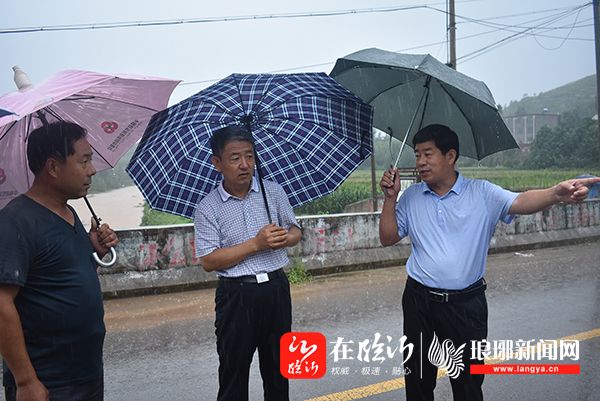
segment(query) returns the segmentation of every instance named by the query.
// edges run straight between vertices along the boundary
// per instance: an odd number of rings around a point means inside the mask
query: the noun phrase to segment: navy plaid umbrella
[[[371,154],[372,108],[324,73],[303,73],[299,74],[234,74],[154,116],[132,158],[127,170],[152,208],[191,218],[199,200],[217,186],[222,176],[216,171],[211,162],[210,136],[218,129],[235,124],[251,128],[260,162],[260,172],[263,178],[277,182],[283,186],[293,208],[332,192]]]
[[[0,117],[4,117],[5,116],[15,114],[10,111],[0,108]]]

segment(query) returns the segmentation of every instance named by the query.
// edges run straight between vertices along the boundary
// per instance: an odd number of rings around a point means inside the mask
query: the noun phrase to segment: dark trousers
[[[445,339],[450,339],[456,348],[466,343],[463,353],[463,361],[465,368],[456,379],[450,379],[453,395],[455,401],[483,400],[482,386],[484,375],[470,375],[470,365],[484,363],[476,359],[471,361],[471,340],[481,340],[487,338],[487,323],[488,313],[486,297],[484,291],[479,291],[470,296],[447,302],[441,302],[432,298],[421,285],[411,278],[408,278],[402,301],[404,322],[404,333],[407,337],[408,343],[414,344],[413,354],[404,365],[411,371],[405,376],[407,401],[434,401],[434,389],[436,385],[437,367],[429,362],[428,353],[435,333],[441,345]]]
[[[291,301],[289,283],[286,276],[283,274],[276,278],[260,284],[254,283],[220,280],[215,298],[217,349],[219,357],[219,384],[218,401],[248,401],[248,393],[249,371],[254,352],[258,348],[260,370],[263,381],[264,397],[265,401],[289,401],[289,382],[279,373],[280,355],[279,349],[280,337],[285,333],[291,331]]]
[[[48,388],[49,396],[50,401],[103,401],[104,397],[104,385],[102,377],[101,379],[80,384],[53,388]],[[5,401],[16,401],[16,387],[5,387]]]

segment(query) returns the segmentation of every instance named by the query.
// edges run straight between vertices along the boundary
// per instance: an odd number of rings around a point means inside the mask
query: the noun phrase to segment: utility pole
[[[593,0],[594,27],[595,35],[595,45],[596,67],[597,102],[597,114],[599,123],[598,140],[600,146],[600,13],[599,0]]]
[[[449,37],[450,56],[449,65],[452,68],[456,70],[457,69],[456,60],[456,35],[455,12],[455,0],[449,0],[449,21],[448,25]],[[597,0],[594,2],[597,3]]]

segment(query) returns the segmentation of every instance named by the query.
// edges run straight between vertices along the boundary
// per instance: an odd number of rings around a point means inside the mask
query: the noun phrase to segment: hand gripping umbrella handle
[[[112,267],[116,263],[117,259],[117,255],[114,247],[110,247],[111,256],[111,260],[107,262],[102,261],[102,260],[98,255],[96,251],[92,255],[97,264],[105,268]],[[93,217],[96,222],[98,229],[101,224],[101,220],[95,213],[90,203],[86,197],[84,197],[85,202]]]

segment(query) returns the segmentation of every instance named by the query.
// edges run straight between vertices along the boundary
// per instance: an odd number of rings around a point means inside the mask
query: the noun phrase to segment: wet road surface
[[[489,340],[552,340],[574,335],[580,340],[579,359],[581,375],[487,375],[484,384],[485,400],[600,400],[600,241],[586,244],[494,255],[488,258],[488,268]],[[217,391],[218,367],[214,331],[214,289],[106,301],[105,381],[107,401],[190,400],[215,400]],[[397,342],[402,334],[401,295],[406,276],[403,266],[315,278],[311,283],[292,287],[293,307],[293,330],[298,331],[321,331],[331,343],[339,337],[354,341],[353,357],[358,351],[358,342],[373,338],[376,332]],[[402,378],[395,369],[398,360],[388,358],[384,363],[368,363],[352,360],[334,362],[333,355],[328,355],[327,375],[319,380],[291,380],[290,387],[291,400],[405,400]],[[262,387],[256,357],[251,369],[250,400],[262,400]],[[452,399],[448,377],[441,377],[436,390],[436,400]],[[335,368],[346,373],[332,375]],[[334,344],[328,344],[329,353]]]

